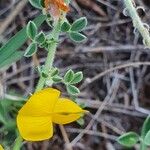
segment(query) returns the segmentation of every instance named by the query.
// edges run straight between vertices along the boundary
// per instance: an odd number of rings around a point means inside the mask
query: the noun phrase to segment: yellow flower
[[[59,98],[61,92],[57,90],[52,88],[47,88],[45,89],[40,91],[33,94],[27,102],[21,109],[18,114],[17,119],[17,125],[20,133],[23,138],[28,141],[39,141],[48,139],[52,137],[53,135],[53,123],[60,124],[67,124],[72,122],[80,118],[86,111],[80,108],[77,104],[70,100],[65,98]]]
[[[2,146],[0,144],[0,150],[4,150]]]

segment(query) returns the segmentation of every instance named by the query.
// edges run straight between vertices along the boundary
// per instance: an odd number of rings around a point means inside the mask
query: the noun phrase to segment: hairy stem
[[[55,26],[52,32],[52,36],[54,40],[54,42],[50,43],[48,50],[48,54],[46,59],[44,68],[43,69],[44,73],[48,74],[49,71],[52,67],[54,60],[56,50],[57,46],[57,42],[59,37],[59,34],[60,30],[59,32],[61,22],[59,21],[57,22],[55,22],[57,23],[53,25]],[[44,77],[40,76],[40,78],[36,88],[36,92],[42,89],[43,89],[46,79]]]
[[[133,0],[124,0],[124,3],[127,10],[129,14],[132,19],[134,27],[139,31],[143,38],[143,41],[146,46],[148,46],[149,49],[150,47],[150,35],[148,30],[144,25],[141,20],[141,19],[138,15],[136,8],[134,7]]]

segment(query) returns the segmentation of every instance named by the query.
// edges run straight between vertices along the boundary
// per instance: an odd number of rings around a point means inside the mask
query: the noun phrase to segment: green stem
[[[147,150],[147,146],[145,144],[143,140],[143,137],[140,141],[140,150]]]
[[[55,54],[55,50],[57,46],[56,42],[55,44],[54,42],[49,48],[49,50],[48,55],[46,60],[44,69],[43,70],[47,75],[48,73],[48,72],[52,67],[52,66],[54,59]],[[38,84],[35,91],[37,91],[41,90],[44,86],[45,82],[45,78],[41,76],[39,80]]]
[[[140,148],[140,150],[147,150],[147,146],[143,143],[141,143]]]
[[[140,141],[140,150],[147,150],[147,146],[145,144],[143,138],[144,140],[144,136],[141,136]]]
[[[19,134],[15,141],[15,143],[13,149],[14,150],[20,150],[21,148],[23,139],[22,138]]]
[[[144,24],[142,22],[140,17],[138,16],[137,11],[133,4],[133,0],[124,0],[124,3],[131,18],[132,18],[133,24],[136,29],[138,29],[138,30],[142,36],[143,38],[144,43],[145,41],[146,47],[147,45],[150,49],[150,35],[148,29],[144,27]]]
[[[54,28],[52,32],[52,36],[54,40],[54,42],[53,42],[49,45],[47,59],[46,57],[45,65],[43,69],[44,73],[48,74],[49,71],[52,67],[54,60],[56,50],[57,46],[57,42],[59,37],[60,29],[61,22],[60,20],[54,24]],[[35,91],[39,91],[39,90],[43,89],[43,88],[45,84],[46,79],[43,77],[41,75]]]

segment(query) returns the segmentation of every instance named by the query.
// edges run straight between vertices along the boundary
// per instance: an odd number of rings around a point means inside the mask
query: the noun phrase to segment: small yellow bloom
[[[2,146],[0,144],[0,150],[4,150]]]
[[[80,118],[85,111],[86,113],[86,111],[80,108],[77,104],[70,100],[65,98],[59,98],[61,92],[57,90],[52,88],[47,88],[38,92],[37,92],[31,96],[27,102],[21,109],[18,114],[17,119],[17,124],[20,133],[23,138],[28,141],[39,141],[48,139],[52,137],[53,135],[53,123],[60,124],[67,124],[72,122]]]

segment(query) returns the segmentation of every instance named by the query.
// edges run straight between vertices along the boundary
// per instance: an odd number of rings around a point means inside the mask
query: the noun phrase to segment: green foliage
[[[37,36],[36,34],[35,40],[37,43],[42,44],[45,42],[46,38],[44,33],[42,32],[40,32]]]
[[[24,53],[25,52],[19,51],[17,51],[11,55],[6,59],[2,62],[0,64],[0,68],[3,68],[4,66],[8,67],[13,63],[21,59]]]
[[[139,140],[140,142],[140,150],[146,150],[148,145],[149,147],[150,145],[150,116],[148,116],[144,122],[143,124],[141,133],[141,137],[139,137],[136,133],[132,132],[125,133],[125,134],[119,137],[117,141],[122,145],[127,147],[131,147],[135,145]]]
[[[144,143],[149,146],[150,146],[150,130],[149,130],[146,135],[144,139]]]
[[[28,25],[27,23],[27,27],[26,31],[27,29],[27,34],[30,39],[34,40],[35,37],[37,33],[37,27],[33,21],[29,21]]]
[[[63,79],[59,76],[57,75],[53,77],[52,76],[52,80],[56,83],[63,81],[61,80]]]
[[[33,56],[34,52],[35,54],[37,50],[37,44],[35,43],[31,43],[26,50],[24,55],[25,57],[29,57]]]
[[[66,86],[67,90],[67,91],[71,96],[76,95],[80,93],[80,90],[73,84],[76,84],[80,82],[83,78],[83,73],[81,71],[74,73],[74,71],[70,69],[70,70],[67,71],[64,77],[64,80],[63,81]]]
[[[71,80],[71,84],[76,84],[82,81],[83,77],[83,73],[81,71],[76,73],[75,72],[73,79]]]
[[[71,26],[68,22],[64,22],[61,27],[61,31],[64,32],[66,32],[70,30]]]
[[[74,31],[78,32],[83,30],[87,25],[87,18],[86,17],[82,17],[82,18],[77,19],[72,25],[70,30],[73,31]]]
[[[143,147],[146,147],[146,145],[150,146],[150,116],[148,116],[144,122],[143,126],[142,127],[141,137],[144,142],[142,144]]]
[[[48,78],[48,74],[43,71],[42,70],[41,76],[44,78]]]
[[[147,133],[150,129],[150,116],[148,116],[144,122],[143,127],[142,125],[141,137],[144,139]]]
[[[82,117],[78,119],[77,122],[81,127],[85,124],[85,122],[83,118],[84,117]]]
[[[5,118],[5,111],[3,107],[1,100],[0,102],[0,122],[5,124],[6,123]]]
[[[67,83],[71,82],[73,80],[74,76],[74,72],[70,69],[71,70],[68,70],[64,77],[64,82]]]
[[[53,68],[51,71],[51,77],[53,77],[59,74],[59,72],[58,68]]]
[[[81,17],[83,18],[80,18],[75,21],[74,21],[72,25],[70,25],[70,23],[66,21],[62,24],[61,29],[62,32],[67,32],[69,35],[70,39],[74,41],[75,42],[83,42],[86,38],[86,36],[80,33],[80,32],[84,30],[87,25],[87,21],[86,17]]]
[[[42,9],[41,0],[29,0],[29,1],[33,7],[40,9]]]
[[[0,115],[1,131],[1,136],[5,137],[0,139],[0,143],[4,145],[5,147],[5,145],[9,146],[7,145],[11,145],[13,144],[16,137],[16,132],[15,134],[16,126],[16,115],[18,112],[18,111],[23,104],[23,102],[21,98],[20,101],[13,101],[12,99],[8,99],[4,98],[5,99],[0,99]]]
[[[117,139],[118,143],[119,143],[124,146],[127,147],[133,147],[139,140],[139,135],[134,132],[130,132],[126,133],[122,135]]]
[[[48,44],[46,40],[41,44],[40,43],[39,47],[44,48],[47,50],[48,48]]]
[[[7,67],[18,60],[23,56],[23,52],[19,52],[17,51],[26,41],[28,37],[27,36],[26,31],[26,27],[25,27],[21,30],[8,41],[4,46],[0,48],[0,68]],[[34,22],[38,28],[42,23],[43,23],[46,18],[44,15],[42,15],[38,16],[35,20],[34,18]]]
[[[84,42],[82,41],[86,40],[86,36],[80,33],[76,32],[69,32],[69,35],[72,41],[73,40],[75,42]]]
[[[39,0],[39,2],[41,6],[41,9],[43,7],[44,8],[45,7],[44,0]]]
[[[80,93],[80,90],[76,87],[73,85],[68,84],[67,86],[66,84],[67,90],[67,92],[72,95],[76,95]]]

